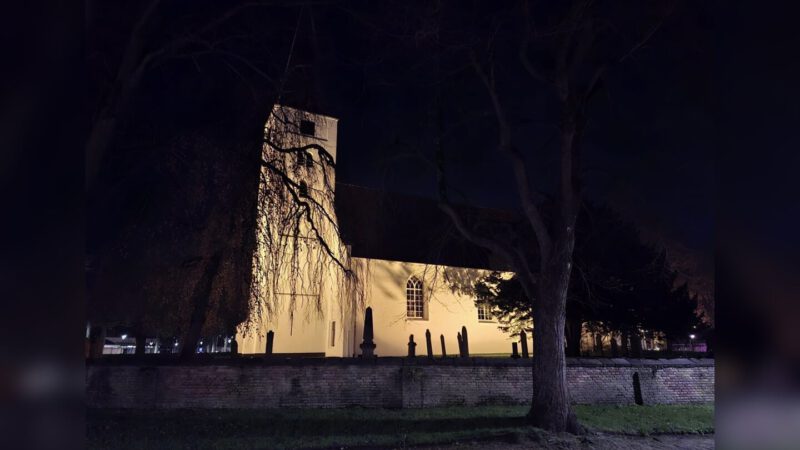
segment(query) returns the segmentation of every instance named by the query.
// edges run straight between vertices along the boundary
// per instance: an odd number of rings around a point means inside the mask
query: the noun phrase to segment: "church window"
[[[407,317],[412,318],[424,318],[423,283],[415,277],[413,277],[408,280],[406,288],[407,304]]]
[[[492,319],[491,306],[487,303],[478,303],[477,305],[478,321],[491,321]]]
[[[308,197],[308,188],[307,184],[303,181],[302,180],[299,184],[299,189],[298,189],[300,198],[301,197]]]
[[[300,120],[300,133],[304,135],[311,136],[315,136],[315,122],[308,120]]]

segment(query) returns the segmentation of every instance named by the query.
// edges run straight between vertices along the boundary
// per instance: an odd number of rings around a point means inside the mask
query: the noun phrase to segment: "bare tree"
[[[552,212],[545,215],[541,208],[543,197],[541,189],[531,177],[531,164],[542,151],[529,144],[515,141],[506,101],[498,87],[495,53],[498,49],[497,37],[503,27],[511,27],[507,21],[497,20],[492,34],[480,45],[468,50],[469,63],[488,97],[498,130],[497,151],[509,160],[526,226],[522,232],[502,233],[463,217],[451,202],[445,177],[444,150],[440,139],[438,163],[440,204],[464,237],[503,258],[513,269],[527,297],[532,299],[535,351],[532,375],[534,390],[529,418],[532,424],[548,430],[578,432],[583,430],[571,409],[567,390],[564,339],[567,294],[572,270],[576,222],[581,202],[581,183],[580,156],[590,102],[603,87],[604,79],[609,69],[631,57],[658,29],[668,8],[662,9],[651,23],[637,22],[632,27],[641,34],[632,44],[620,47],[621,34],[613,20],[602,15],[609,12],[591,1],[575,1],[562,12],[557,8],[534,11],[529,2],[523,2],[516,15],[522,22],[522,36],[517,45],[519,62],[529,77],[529,84],[535,89],[548,89],[558,106],[557,143],[559,157],[557,167],[558,179]],[[534,238],[535,254],[526,250],[532,247],[523,244],[529,237]],[[609,35],[614,36],[613,45],[608,45]]]
[[[242,48],[242,41],[270,41],[266,36],[275,29],[275,22],[261,27],[259,36],[254,36],[252,29],[240,30],[242,17],[255,12],[254,17],[266,19],[288,9],[302,15],[302,7],[328,3],[324,0],[295,2],[283,0],[242,0],[211,8],[201,5],[183,10],[166,0],[150,0],[137,11],[126,11],[115,5],[106,5],[101,2],[88,2],[87,11],[89,39],[103,40],[108,36],[93,35],[93,30],[101,26],[95,22],[107,20],[101,9],[116,8],[124,15],[137,17],[132,24],[118,24],[121,29],[129,28],[127,33],[115,29],[125,37],[121,54],[110,57],[100,55],[106,74],[101,82],[102,88],[93,107],[91,123],[85,149],[86,190],[91,188],[108,150],[118,136],[122,124],[131,117],[133,103],[143,82],[152,71],[177,60],[189,61],[196,64],[198,58],[213,58],[220,64],[241,75],[245,83],[245,74],[254,75],[274,91],[280,90],[286,77],[277,76],[260,62],[236,50]],[[98,58],[98,54],[89,54],[89,59]],[[274,61],[283,60],[280,55]],[[295,35],[299,26],[298,18]]]

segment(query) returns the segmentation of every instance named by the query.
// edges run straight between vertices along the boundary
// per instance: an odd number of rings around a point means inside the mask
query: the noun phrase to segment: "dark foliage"
[[[574,257],[575,267],[568,294],[567,317],[598,331],[626,333],[637,333],[640,329],[663,332],[668,339],[683,339],[700,325],[696,313],[698,299],[690,294],[685,284],[676,286],[676,273],[667,264],[664,252],[642,242],[635,227],[622,219],[608,207],[587,206],[582,214],[577,233]],[[488,302],[499,321],[501,329],[517,334],[523,329],[530,332],[532,328],[532,307],[516,277],[504,278],[500,272],[493,272],[474,285],[478,302]],[[537,305],[534,298],[533,309]]]

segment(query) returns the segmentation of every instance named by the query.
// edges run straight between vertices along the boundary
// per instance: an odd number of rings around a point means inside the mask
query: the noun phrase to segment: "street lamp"
[[[691,334],[689,335],[691,347],[691,351],[694,352],[694,346],[693,342],[696,336],[695,334]]]

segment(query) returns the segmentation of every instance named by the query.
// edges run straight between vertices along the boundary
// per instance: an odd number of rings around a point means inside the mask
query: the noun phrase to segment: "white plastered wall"
[[[342,356],[344,340],[341,331],[341,319],[335,318],[339,313],[335,306],[339,297],[337,288],[340,275],[334,270],[309,270],[300,270],[300,276],[289,276],[289,272],[280,274],[272,314],[262,311],[254,311],[248,327],[241,326],[237,332],[240,353],[264,353],[266,348],[266,334],[270,329],[274,332],[273,353],[312,353]],[[337,153],[337,119],[319,114],[306,114],[285,106],[276,106],[264,129],[283,126],[278,118],[304,116],[316,124],[315,136],[305,136],[290,130],[291,147],[319,143],[335,160]],[[327,212],[335,217],[333,205],[328,203],[327,196],[319,195],[325,184],[320,176],[314,177],[305,175],[302,168],[295,182],[305,181],[309,188],[309,195],[322,204]],[[334,233],[324,237],[334,252],[340,248],[338,237]],[[298,261],[306,261],[315,253],[300,246]],[[321,171],[320,159],[316,151],[311,150],[315,163],[311,170]],[[327,169],[328,185],[335,186],[335,171]],[[337,321],[336,335],[332,347],[331,320]],[[314,239],[307,239],[305,245],[316,246]],[[300,230],[303,235],[311,235],[307,227]],[[285,158],[296,158],[293,153]]]
[[[366,306],[372,306],[375,350],[378,356],[407,356],[409,335],[413,333],[416,344],[416,354],[421,357],[427,354],[425,336],[426,330],[430,329],[434,355],[441,355],[440,335],[444,335],[447,355],[458,354],[457,333],[461,331],[462,326],[466,326],[469,339],[469,350],[471,355],[492,354],[510,354],[513,337],[499,330],[497,321],[479,321],[474,297],[453,291],[451,287],[454,283],[472,283],[487,271],[481,270],[372,259],[353,258],[366,268],[367,277],[366,292]],[[425,319],[408,318],[406,314],[406,283],[412,275],[424,282]],[[363,311],[358,318],[356,328],[356,354],[361,353],[357,346],[363,333]]]

